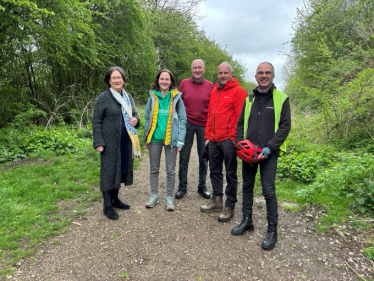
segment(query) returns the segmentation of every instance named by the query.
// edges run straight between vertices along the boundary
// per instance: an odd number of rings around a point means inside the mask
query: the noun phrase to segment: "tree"
[[[336,0],[332,1],[322,0],[311,0],[305,3],[304,9],[300,9],[294,26],[295,34],[292,40],[292,63],[294,67],[288,81],[288,87],[289,93],[298,104],[311,105],[313,109],[323,114],[326,121],[326,131],[333,137],[348,139],[350,137],[357,138],[358,136],[368,138],[373,132],[365,129],[362,125],[363,119],[358,116],[366,116],[368,122],[372,122],[374,110],[372,104],[372,91],[370,87],[373,77],[370,70],[374,68],[374,39],[373,35],[374,19],[374,1],[362,0]],[[364,83],[363,79],[367,79]]]

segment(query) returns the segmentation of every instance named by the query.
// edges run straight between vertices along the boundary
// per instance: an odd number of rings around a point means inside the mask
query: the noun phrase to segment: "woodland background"
[[[202,58],[208,66],[205,78],[217,82],[216,65],[225,60],[232,64],[236,76],[246,90],[250,93],[255,84],[244,79],[245,67],[222,46],[211,39],[197,26],[197,6],[203,0],[88,0],[0,0],[0,168],[9,166],[23,159],[50,159],[80,155],[98,160],[87,148],[91,149],[91,119],[95,99],[105,88],[103,77],[108,67],[114,65],[124,67],[128,78],[126,88],[134,97],[141,112],[148,96],[147,92],[158,70],[164,68],[171,69],[178,82],[191,75],[190,66],[192,59]],[[374,2],[370,0],[305,0],[303,7],[299,8],[293,26],[293,36],[287,64],[283,71],[287,73],[285,92],[289,95],[292,106],[293,125],[289,140],[289,153],[280,158],[278,171],[280,199],[296,202],[303,208],[318,206],[326,213],[320,220],[321,232],[348,222],[362,230],[371,232],[374,213],[374,128],[373,124],[374,102]],[[22,199],[30,188],[21,192],[13,178],[22,177],[22,170],[17,174],[5,168],[0,179],[0,203],[2,257],[21,237],[14,238],[11,222],[20,217]],[[367,257],[374,258],[374,240],[369,240],[364,251]],[[16,260],[22,255],[14,254]],[[69,187],[79,193],[83,191]]]

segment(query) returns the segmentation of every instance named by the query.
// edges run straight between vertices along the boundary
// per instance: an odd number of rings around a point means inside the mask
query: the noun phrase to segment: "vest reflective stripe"
[[[277,132],[279,125],[282,107],[284,102],[287,98],[288,96],[285,94],[275,89],[273,91],[274,114],[275,119],[274,126],[274,132]],[[254,97],[253,98],[251,102],[247,96],[245,104],[244,121],[244,133],[243,137],[247,136],[248,127],[248,123]],[[280,151],[286,152],[286,141],[284,141],[280,147]]]

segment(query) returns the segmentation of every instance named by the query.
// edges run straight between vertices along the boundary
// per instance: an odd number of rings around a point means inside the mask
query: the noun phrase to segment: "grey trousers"
[[[150,161],[150,176],[151,194],[158,194],[159,180],[159,172],[161,157],[162,149],[164,146],[165,159],[166,173],[167,177],[166,196],[172,197],[173,195],[175,184],[175,173],[177,153],[176,147],[165,146],[161,143],[152,142],[148,144],[149,157]]]

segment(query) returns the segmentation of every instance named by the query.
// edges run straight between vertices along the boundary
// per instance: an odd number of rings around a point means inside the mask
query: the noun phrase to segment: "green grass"
[[[1,220],[0,229],[0,274],[7,274],[10,270],[10,266],[23,257],[32,253],[37,245],[47,237],[61,233],[72,221],[74,217],[83,214],[82,208],[93,201],[100,199],[101,195],[97,187],[99,183],[99,155],[92,148],[92,141],[87,139],[86,143],[77,154],[52,158],[43,158],[43,161],[32,162],[24,165],[16,165],[10,168],[1,168],[0,173],[0,216]]]

